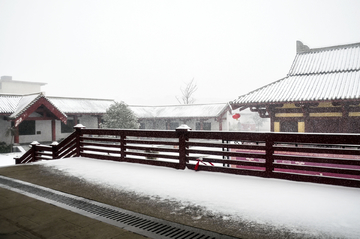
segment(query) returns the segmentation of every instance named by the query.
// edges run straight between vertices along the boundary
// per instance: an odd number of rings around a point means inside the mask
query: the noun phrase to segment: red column
[[[19,144],[19,130],[18,125],[16,128],[15,126],[14,137],[14,144]]]

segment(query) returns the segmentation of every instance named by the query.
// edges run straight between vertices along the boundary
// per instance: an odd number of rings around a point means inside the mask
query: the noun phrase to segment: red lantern
[[[233,115],[232,118],[238,120],[240,118],[240,114],[238,113],[237,113]]]

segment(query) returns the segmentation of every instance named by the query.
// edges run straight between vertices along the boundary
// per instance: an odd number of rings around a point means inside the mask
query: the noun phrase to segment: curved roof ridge
[[[315,52],[329,51],[337,49],[351,48],[360,47],[360,42],[356,43],[354,43],[341,45],[337,45],[324,47],[314,48],[309,48],[309,50],[297,54],[303,54]]]
[[[209,105],[213,105],[228,104],[228,102],[224,102],[220,103],[208,103],[192,104],[186,104],[170,105],[127,105],[130,107],[171,107],[188,106],[198,106]]]
[[[109,101],[115,101],[112,99],[108,99],[92,98],[88,98],[84,97],[84,98],[75,97],[71,97],[55,96],[47,96],[47,98],[54,99],[67,99],[82,100],[94,100]]]

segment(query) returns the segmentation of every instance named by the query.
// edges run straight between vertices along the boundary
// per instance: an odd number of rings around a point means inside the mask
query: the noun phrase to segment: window
[[[169,125],[169,130],[174,130],[179,127],[179,123],[177,122],[170,122]]]
[[[33,120],[24,120],[26,121],[21,122],[19,126],[19,135],[35,135],[35,121]]]
[[[282,121],[280,124],[280,131],[283,132],[298,132],[298,124],[297,120],[285,120],[287,121]]]
[[[70,119],[68,119],[67,122],[67,124],[63,124],[65,123],[61,122],[61,133],[72,133],[74,129],[73,128],[75,125],[74,120]]]
[[[211,130],[211,123],[209,122],[204,122],[202,123],[203,125],[202,129],[201,129],[201,122],[196,122],[196,130],[205,130]]]

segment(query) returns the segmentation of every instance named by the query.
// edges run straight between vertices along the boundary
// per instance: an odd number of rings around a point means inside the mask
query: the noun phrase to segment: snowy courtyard
[[[169,168],[119,162],[104,161],[87,158],[69,158],[52,161],[41,161],[34,164],[43,166],[51,170],[60,171],[65,174],[77,177],[95,184],[113,188],[117,190],[127,191],[159,200],[175,201],[184,207],[190,205],[202,207],[215,214],[222,215],[223,220],[235,221],[240,220],[254,222],[258,224],[271,225],[277,228],[284,228],[289,231],[302,233],[308,237],[360,238],[360,189],[336,186],[332,186],[273,179],[245,176],[187,170],[177,170]],[[0,165],[5,166],[13,164],[13,154],[3,154],[0,158]]]

